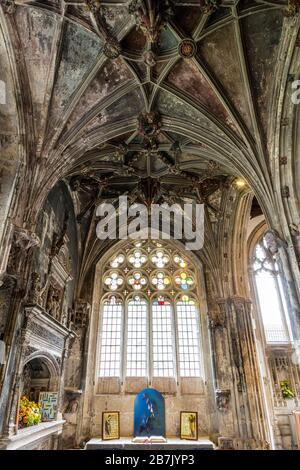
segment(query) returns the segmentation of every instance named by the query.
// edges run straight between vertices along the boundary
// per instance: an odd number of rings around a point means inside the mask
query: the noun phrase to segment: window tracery
[[[269,249],[264,236],[257,244],[254,251],[252,266],[255,284],[255,290],[257,295],[260,312],[264,329],[265,337],[267,343],[286,343],[290,342],[289,333],[287,307],[282,279],[277,261],[273,253]]]
[[[197,295],[196,271],[192,263],[174,246],[161,241],[142,241],[130,242],[112,256],[104,266],[103,287],[104,294],[101,307],[101,317],[99,333],[100,342],[98,376],[108,377],[124,375],[130,377],[140,376],[167,377],[199,377],[203,375],[202,366],[199,309]],[[121,341],[118,349],[116,346],[116,337]],[[113,322],[109,325],[110,314]],[[108,344],[111,340],[111,351]],[[117,292],[112,295],[107,292]]]

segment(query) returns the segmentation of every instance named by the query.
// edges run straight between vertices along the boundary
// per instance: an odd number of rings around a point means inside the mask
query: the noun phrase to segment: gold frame
[[[106,411],[102,412],[102,440],[108,440],[119,439],[120,437],[120,415],[119,411]],[[109,435],[110,434],[106,432],[105,427],[105,415],[109,415],[115,419],[116,419],[117,425],[117,433]]]
[[[180,439],[193,440],[198,440],[198,412],[194,411],[181,411],[180,414]],[[184,436],[183,431],[183,422],[182,424],[183,417],[186,415],[194,415],[195,421],[196,427],[195,425],[195,430],[194,434],[187,435],[186,433]]]

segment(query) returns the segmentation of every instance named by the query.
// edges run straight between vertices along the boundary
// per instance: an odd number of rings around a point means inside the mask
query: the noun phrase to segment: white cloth
[[[5,355],[6,351],[5,346],[5,342],[1,340],[0,341],[0,364],[5,364]]]

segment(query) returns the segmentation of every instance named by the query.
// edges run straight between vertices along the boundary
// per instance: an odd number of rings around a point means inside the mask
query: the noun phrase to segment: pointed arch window
[[[268,248],[265,238],[263,237],[257,244],[255,248],[253,260],[253,270],[256,295],[258,300],[259,308],[264,329],[266,342],[270,344],[282,344],[290,342],[289,328],[287,306],[284,290],[282,275],[275,257]]]
[[[197,272],[189,259],[172,246],[154,241],[129,242],[104,265],[104,272],[102,280],[103,295],[100,312],[98,351],[98,377],[160,377],[164,378],[189,377],[203,377],[201,346],[200,312],[197,291]]]

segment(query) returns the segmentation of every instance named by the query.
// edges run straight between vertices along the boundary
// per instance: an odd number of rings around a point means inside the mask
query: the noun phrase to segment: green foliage
[[[282,393],[283,398],[287,399],[288,398],[293,398],[294,396],[294,394],[289,385],[289,382],[286,380],[284,380],[280,382],[280,385]]]

